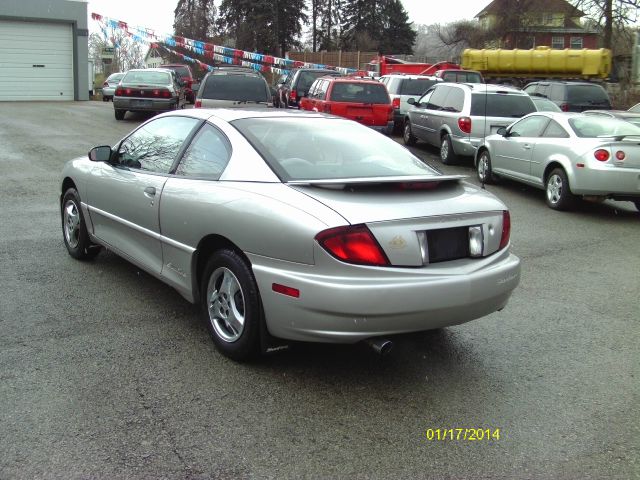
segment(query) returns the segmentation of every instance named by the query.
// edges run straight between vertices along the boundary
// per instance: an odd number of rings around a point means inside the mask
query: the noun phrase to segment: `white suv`
[[[409,98],[418,98],[437,82],[442,82],[443,80],[434,76],[418,75],[396,74],[381,76],[380,81],[385,84],[391,98],[394,111],[393,117],[395,130],[400,130],[403,125],[406,113],[410,106],[407,102]]]

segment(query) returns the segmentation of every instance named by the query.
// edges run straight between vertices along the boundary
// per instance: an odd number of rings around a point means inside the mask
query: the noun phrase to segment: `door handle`
[[[144,195],[150,198],[155,196],[156,192],[156,188],[151,186],[144,188]]]
[[[528,150],[531,149],[531,145],[527,144],[524,144],[523,146],[523,150],[524,149]]]

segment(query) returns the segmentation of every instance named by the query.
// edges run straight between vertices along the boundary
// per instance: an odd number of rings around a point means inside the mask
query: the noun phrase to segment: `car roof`
[[[236,120],[248,118],[340,118],[310,111],[298,110],[270,109],[236,109],[214,108],[196,108],[198,109],[179,110],[160,114],[163,116],[177,116],[190,117],[205,120],[212,118],[218,118],[224,121],[229,122]]]
[[[155,72],[169,73],[173,73],[173,71],[165,68],[146,68],[142,69],[131,69],[124,73],[135,72],[146,72],[150,71]]]
[[[329,79],[331,82],[350,83],[368,83],[381,84],[378,80],[373,79],[369,77],[362,77],[344,76],[340,77],[330,76],[320,77],[319,78]]]
[[[433,86],[435,87],[433,88],[445,85],[449,86],[454,85],[467,89],[475,93],[506,93],[530,96],[527,93],[515,87],[504,85],[490,84],[458,82],[443,82]]]
[[[442,79],[433,75],[408,74],[399,73],[396,73],[392,74],[387,74],[380,77],[381,78],[397,78],[420,79],[424,79],[422,78],[433,80],[441,81]]]
[[[627,110],[587,110],[582,113],[605,115],[620,118],[636,118],[640,117],[640,113],[636,112],[631,112]]]

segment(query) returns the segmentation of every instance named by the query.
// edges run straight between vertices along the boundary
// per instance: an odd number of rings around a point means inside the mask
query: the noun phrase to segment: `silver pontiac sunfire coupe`
[[[463,323],[503,309],[520,278],[520,260],[509,252],[510,216],[504,204],[489,193],[462,181],[462,177],[444,175],[424,164],[406,148],[356,122],[309,112],[196,109],[162,114],[146,122],[113,147],[94,147],[87,156],[69,161],[63,169],[60,198],[64,241],[70,255],[80,260],[94,257],[103,245],[177,289],[188,301],[201,303],[204,319],[218,349],[238,361],[263,351],[280,339],[348,343]]]

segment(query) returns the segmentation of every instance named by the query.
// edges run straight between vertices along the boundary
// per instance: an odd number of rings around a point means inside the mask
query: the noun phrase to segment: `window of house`
[[[570,42],[570,48],[573,49],[582,49],[583,47],[583,38],[581,37],[571,37]]]
[[[551,45],[552,49],[564,49],[565,47],[565,40],[563,36],[553,36],[552,39]]]

